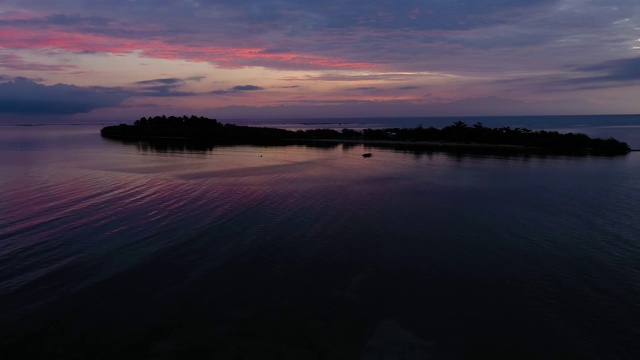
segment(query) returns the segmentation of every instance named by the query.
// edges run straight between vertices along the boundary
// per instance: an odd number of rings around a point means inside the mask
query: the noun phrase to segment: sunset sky
[[[0,122],[21,119],[49,121],[131,121],[143,116],[196,114],[220,119],[403,116],[583,114],[609,114],[640,113],[640,1],[636,0],[325,0],[268,0],[0,0]]]

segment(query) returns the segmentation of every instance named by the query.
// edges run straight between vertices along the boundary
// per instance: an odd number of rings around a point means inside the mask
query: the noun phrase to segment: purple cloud
[[[258,91],[264,90],[264,88],[259,86],[251,85],[238,85],[229,89],[221,90],[216,90],[209,92],[209,94],[218,95],[242,95],[243,92],[247,92]]]
[[[14,54],[0,53],[0,67],[12,70],[27,71],[66,71],[75,69],[79,68],[75,65],[63,65],[53,64],[55,65],[48,64],[38,63],[26,61],[19,56]]]
[[[593,65],[578,67],[575,70],[579,72],[588,73],[598,73],[602,75],[577,79],[583,83],[599,83],[622,82],[637,82],[640,78],[640,57],[632,58],[610,60]]]
[[[159,79],[155,79],[149,80],[139,81],[134,84],[138,85],[173,85],[180,84],[180,85],[185,83],[185,80],[177,78],[163,78]]]
[[[162,78],[140,81],[133,83],[134,87],[131,91],[141,96],[158,97],[180,97],[196,95],[196,92],[184,91],[180,91],[179,89],[185,86],[189,82],[193,81],[198,82],[202,81],[206,77],[200,76],[194,76],[196,77],[180,78]]]
[[[265,90],[262,87],[253,85],[237,85],[239,86],[234,86],[232,89],[235,91],[250,91]]]

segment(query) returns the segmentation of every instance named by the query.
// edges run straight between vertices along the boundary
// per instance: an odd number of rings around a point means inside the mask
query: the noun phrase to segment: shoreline
[[[610,156],[628,154],[631,150],[627,144],[614,139],[591,138],[587,135],[579,133],[562,134],[555,131],[535,131],[527,129],[506,127],[498,128],[487,128],[481,122],[470,126],[460,121],[440,129],[431,127],[371,129],[365,129],[360,131],[346,128],[339,132],[332,129],[315,129],[294,131],[276,128],[268,128],[222,124],[216,120],[202,117],[175,117],[157,116],[153,118],[141,118],[132,125],[123,124],[105,127],[100,131],[103,137],[123,140],[170,141],[193,141],[203,143],[260,143],[339,144],[360,144],[372,146],[415,148],[449,151],[485,152],[489,151],[498,152],[537,153],[587,155],[606,155]]]

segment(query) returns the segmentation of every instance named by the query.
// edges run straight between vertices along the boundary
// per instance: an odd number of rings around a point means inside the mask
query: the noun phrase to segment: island
[[[624,155],[631,151],[627,143],[611,138],[605,139],[593,138],[581,133],[561,133],[553,131],[505,127],[493,128],[487,127],[479,122],[471,125],[458,121],[441,129],[430,127],[370,129],[357,130],[344,128],[340,131],[332,129],[292,130],[276,128],[223,124],[214,119],[192,116],[158,116],[149,118],[143,117],[135,121],[133,125],[123,124],[103,127],[100,134],[106,138],[128,141],[146,140],[191,141],[250,143],[263,141],[302,142],[327,142],[360,143],[382,146],[388,145],[397,146],[404,145],[439,150],[452,150],[470,152],[497,150],[502,152],[555,153],[582,155]]]

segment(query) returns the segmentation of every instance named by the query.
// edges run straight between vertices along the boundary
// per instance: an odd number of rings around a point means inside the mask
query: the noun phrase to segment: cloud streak
[[[52,29],[46,32],[30,29],[25,29],[14,27],[6,28],[0,28],[0,47],[8,49],[61,49],[79,54],[86,53],[132,54],[137,53],[144,57],[171,60],[184,60],[211,63],[221,68],[234,69],[257,66],[277,69],[351,69],[376,68],[375,64],[359,61],[351,61],[338,58],[298,53],[279,53],[265,52],[261,47],[213,46],[208,43],[196,44],[191,45],[174,43],[168,39],[155,40],[131,38],[121,38],[96,34],[68,32],[57,29]]]
[[[223,90],[216,90],[209,92],[209,94],[216,95],[242,95],[247,92],[252,92],[264,90],[262,87],[254,85],[238,85],[229,89]]]
[[[50,71],[65,71],[74,70],[78,68],[76,65],[63,65],[55,64],[55,65],[32,62],[27,61],[17,55],[8,53],[0,53],[0,68],[11,70],[26,71],[41,71],[45,72]]]
[[[262,87],[253,85],[240,85],[232,87],[233,91],[252,91],[265,90]]]
[[[178,90],[184,87],[189,82],[199,82],[206,78],[203,76],[194,76],[196,77],[180,78],[161,78],[134,82],[132,91],[133,91],[140,96],[155,97],[183,97],[196,95],[197,93],[189,91],[184,91]]]
[[[578,84],[589,88],[610,87],[636,84],[640,82],[640,57],[611,60],[592,65],[577,67],[573,70],[577,73],[586,74],[599,74],[594,76],[588,76],[567,80],[566,82],[572,84]]]

